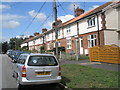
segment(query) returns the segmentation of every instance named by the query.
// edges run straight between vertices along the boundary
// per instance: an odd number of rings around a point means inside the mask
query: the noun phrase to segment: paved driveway
[[[88,60],[82,60],[78,61],[72,60],[74,61],[65,60],[64,61],[60,61],[60,63],[61,65],[66,64],[79,64],[84,66],[88,66],[98,68],[106,69],[107,70],[120,72],[120,63],[119,65],[117,64],[106,63],[100,62],[91,62]]]

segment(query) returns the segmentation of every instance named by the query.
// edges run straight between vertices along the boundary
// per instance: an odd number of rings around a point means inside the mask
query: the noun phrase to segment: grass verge
[[[83,66],[75,64],[65,64],[67,65],[62,65],[62,83],[68,87],[71,88],[118,88],[118,76],[120,76],[120,73],[114,71],[110,71],[102,69],[93,68],[91,67]]]

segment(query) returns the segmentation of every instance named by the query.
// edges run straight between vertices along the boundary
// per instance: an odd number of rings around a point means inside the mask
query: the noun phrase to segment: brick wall
[[[88,35],[96,34],[96,43],[98,46],[98,32],[92,32],[90,33],[79,35],[79,39],[81,37],[83,37],[83,53],[85,53],[85,49],[88,49]],[[101,45],[104,45],[104,30],[100,31],[100,41]],[[80,40],[79,43],[80,44]],[[78,46],[80,47],[80,45]]]

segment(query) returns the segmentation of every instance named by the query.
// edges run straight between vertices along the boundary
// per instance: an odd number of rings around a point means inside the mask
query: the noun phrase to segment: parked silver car
[[[18,60],[14,62],[14,77],[16,77],[17,82],[17,86],[18,88],[24,85],[30,85],[43,84],[58,83],[61,81],[61,69],[59,64],[57,60],[53,55],[45,54],[21,54],[18,59]]]

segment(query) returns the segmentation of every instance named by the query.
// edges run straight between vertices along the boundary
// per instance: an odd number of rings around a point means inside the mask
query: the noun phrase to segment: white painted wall
[[[23,43],[22,45],[21,43],[21,48],[28,45],[26,44],[28,43]]]
[[[39,38],[35,40],[35,45],[41,44],[40,43],[40,38]]]
[[[106,18],[106,28],[109,29],[118,29],[118,13],[116,9],[111,8],[105,12]]]
[[[34,45],[34,41],[29,41],[28,44],[29,46],[33,46]]]
[[[104,41],[105,45],[109,45],[114,44],[118,45],[118,33],[115,31],[104,31]]]
[[[52,41],[52,33],[52,32],[45,35],[46,41]],[[49,34],[49,39],[48,37]]]
[[[53,40],[55,40],[55,32],[53,32]]]
[[[58,39],[59,39],[63,38],[62,33],[62,28],[61,28],[57,31],[60,31],[60,35],[58,35]]]
[[[64,37],[69,37],[77,35],[77,23],[72,23],[74,24],[70,24],[70,25],[71,32],[69,33],[67,33],[67,29],[68,25],[62,29],[64,29]]]
[[[97,17],[95,15],[95,26],[93,27],[88,27],[88,24],[87,20],[89,19],[86,18],[82,20],[79,21],[79,34],[83,34],[91,32],[94,32],[98,30],[97,23]],[[101,25],[102,18],[101,20],[101,15],[98,16],[99,20],[99,30],[101,30],[102,24]]]

